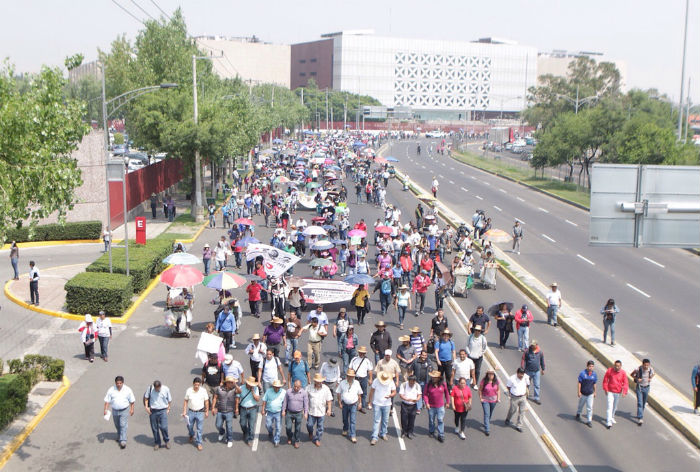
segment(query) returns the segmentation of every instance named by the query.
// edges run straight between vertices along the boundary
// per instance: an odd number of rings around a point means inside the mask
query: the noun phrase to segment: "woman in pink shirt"
[[[492,416],[497,403],[500,402],[500,389],[499,382],[493,369],[489,369],[486,373],[479,385],[479,398],[482,405],[484,416],[484,429],[486,437],[490,435],[490,419]]]
[[[463,377],[461,377],[456,386],[454,386],[451,392],[451,398],[452,408],[454,412],[455,426],[455,433],[463,440],[467,439],[464,433],[466,426],[466,419],[472,404],[472,397],[471,388],[467,384],[467,380]]]

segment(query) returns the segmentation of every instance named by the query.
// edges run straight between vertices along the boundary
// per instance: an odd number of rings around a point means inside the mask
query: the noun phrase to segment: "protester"
[[[380,320],[375,324],[376,330],[371,336],[370,341],[370,346],[374,353],[374,362],[378,363],[386,350],[390,350],[392,347],[392,338],[388,331],[386,331],[386,326],[385,322]]]
[[[268,431],[268,437],[273,443],[275,448],[279,446],[281,430],[281,414],[286,392],[283,388],[283,383],[277,380],[272,383],[272,388],[266,391],[262,399],[262,408],[261,413],[265,418],[265,425]]]
[[[482,334],[482,329],[481,325],[476,325],[472,328],[472,332],[469,337],[467,343],[466,350],[468,357],[474,362],[474,378],[480,378],[481,365],[488,346],[485,335]]]
[[[342,436],[349,436],[351,443],[356,443],[356,414],[359,401],[363,391],[359,383],[355,379],[355,371],[349,368],[346,373],[346,378],[340,382],[335,391],[337,395],[337,402],[338,406],[342,411],[342,421],[343,423]]]
[[[530,344],[529,348],[523,354],[521,360],[521,366],[525,371],[526,375],[530,378],[533,388],[533,392],[532,401],[541,405],[540,394],[541,375],[544,375],[545,371],[545,364],[544,355],[536,340],[533,340]]]
[[[133,416],[134,412],[135,397],[131,388],[125,385],[123,376],[120,375],[115,377],[115,385],[110,387],[107,392],[104,399],[104,419],[108,421],[111,414],[117,432],[117,441],[121,449],[126,448],[128,423],[128,416]]]
[[[606,422],[606,428],[609,429],[616,423],[614,416],[615,416],[620,398],[627,395],[629,386],[628,382],[627,373],[622,368],[622,361],[616,360],[613,366],[608,369],[604,376],[602,385],[607,397]]]
[[[208,417],[210,406],[209,397],[206,391],[200,387],[202,382],[199,377],[194,377],[192,387],[187,388],[184,398],[182,416],[187,419],[187,424],[189,436],[189,442],[194,444],[197,449],[201,451],[203,449],[202,444],[202,435],[204,418]]]
[[[437,438],[440,443],[444,442],[444,418],[446,405],[449,409],[450,395],[449,390],[446,383],[442,379],[442,373],[438,371],[434,371],[429,374],[430,380],[424,388],[423,393],[424,402],[429,414],[429,436],[434,438],[437,432]]]
[[[453,369],[452,368],[453,362],[456,358],[454,342],[451,339],[452,332],[446,327],[442,332],[442,336],[435,344],[435,354],[438,371],[443,375],[448,385],[452,383],[451,377]]]
[[[170,449],[168,426],[168,415],[170,411],[172,403],[172,399],[170,391],[168,387],[162,384],[159,380],[155,380],[145,393],[143,399],[144,406],[149,418],[151,428],[154,438],[154,450],[159,450],[163,444],[166,449]],[[163,441],[161,443],[161,434]]]
[[[415,375],[409,375],[405,381],[401,385],[399,389],[399,396],[401,400],[401,436],[412,440],[415,436],[414,431],[415,418],[417,414],[417,403],[421,400],[422,394],[422,389],[416,380]]]
[[[239,420],[245,444],[249,446],[253,440],[255,432],[255,426],[257,418],[258,408],[258,403],[260,400],[260,391],[255,377],[252,376],[247,378],[245,382],[240,388],[238,394],[239,398],[237,404],[237,413],[241,416]]]
[[[313,376],[313,383],[307,386],[306,390],[308,397],[308,408],[307,431],[309,435],[309,439],[319,448],[321,444],[321,440],[324,430],[324,420],[325,416],[330,416],[332,409],[332,401],[333,399],[331,391],[324,383],[325,379],[319,372]]]
[[[377,377],[372,383],[369,395],[369,401],[374,410],[373,426],[370,445],[376,445],[380,437],[383,441],[388,441],[388,419],[393,397],[396,395],[396,386],[389,373],[383,371],[378,373]]]
[[[300,380],[295,380],[292,387],[286,391],[282,409],[282,415],[285,419],[287,440],[287,444],[293,444],[294,448],[299,448],[300,444],[300,432],[302,419],[304,420],[308,419],[309,405],[308,393],[302,388],[302,384]]]
[[[212,408],[212,412],[216,420],[215,424],[218,431],[218,441],[226,440],[228,449],[233,446],[233,417],[237,400],[237,395],[241,393],[241,389],[237,386],[234,376],[227,376],[224,381],[224,385],[217,387],[214,393]]]
[[[466,436],[464,432],[466,428],[466,420],[468,413],[471,409],[472,401],[472,395],[471,390],[467,383],[467,379],[464,377],[460,377],[456,385],[452,388],[451,395],[451,404],[454,412],[455,432],[462,440],[466,440]]]
[[[510,404],[508,413],[505,422],[507,426],[511,424],[511,419],[517,412],[515,427],[518,432],[522,432],[522,418],[527,409],[527,404],[526,399],[530,383],[530,379],[525,373],[524,369],[518,367],[516,374],[510,376],[506,384],[510,399]]]
[[[643,422],[643,415],[646,405],[651,382],[655,375],[655,371],[651,366],[650,360],[645,358],[640,366],[636,370],[632,372],[632,377],[636,383],[637,409],[638,426],[642,426]]]
[[[578,405],[575,419],[580,420],[584,405],[586,408],[586,420],[585,424],[590,428],[592,427],[592,416],[594,399],[596,394],[597,375],[594,370],[594,360],[589,360],[584,370],[579,373],[578,380]]]
[[[534,319],[533,315],[528,309],[527,305],[522,305],[521,309],[515,313],[515,318],[516,328],[518,335],[518,350],[522,351],[528,348],[529,344],[529,337],[530,323],[532,323]]]
[[[501,392],[499,382],[494,369],[488,369],[484,377],[479,384],[479,398],[482,405],[483,413],[484,417],[483,422],[485,435],[490,437],[490,420],[493,416],[493,413],[496,406],[500,401]]]

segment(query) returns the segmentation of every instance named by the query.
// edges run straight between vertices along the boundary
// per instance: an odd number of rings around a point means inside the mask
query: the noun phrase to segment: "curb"
[[[648,403],[695,446],[700,448],[700,434],[684,421],[669,407],[657,400],[656,395],[650,392],[648,399]],[[559,312],[559,323],[565,331],[575,339],[581,346],[592,354],[606,367],[612,366],[614,362],[598,349],[596,345],[576,331],[567,321],[567,315]],[[546,311],[546,302],[534,289],[521,280],[498,259],[499,269],[506,277],[512,283],[541,309]],[[457,227],[456,223],[448,215],[438,208],[438,213],[450,226]],[[405,176],[397,172],[400,181],[408,180],[410,190],[416,195],[421,193]],[[687,397],[659,376],[658,381],[662,382],[666,387],[673,390],[682,398]],[[632,385],[632,378],[628,373],[628,379]],[[637,360],[641,365],[641,360]]]
[[[20,248],[25,248],[38,247],[60,245],[80,244],[97,243],[102,243],[102,239],[87,239],[83,240],[66,240],[44,241],[36,241],[20,242],[16,244]],[[10,250],[10,244],[5,244],[0,247],[0,250]]]
[[[51,396],[47,402],[38,413],[25,427],[5,448],[0,455],[0,469],[1,469],[39,424],[49,412],[58,402],[71,386],[69,379],[64,375],[62,379],[62,384]]]

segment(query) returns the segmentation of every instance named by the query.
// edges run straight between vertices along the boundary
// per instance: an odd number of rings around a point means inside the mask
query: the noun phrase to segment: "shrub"
[[[64,287],[66,291],[66,306],[71,313],[83,314],[88,313],[98,313],[100,309],[105,311],[108,316],[121,316],[131,303],[131,299],[133,295],[132,278],[119,273],[86,272],[78,274],[66,283]]]
[[[13,421],[16,416],[23,412],[26,408],[30,387],[26,384],[26,379],[19,374],[11,374],[0,377],[0,431]]]
[[[16,374],[22,371],[23,367],[23,363],[21,359],[10,359],[12,360],[8,361],[8,366],[10,374]]]
[[[51,381],[61,381],[63,377],[65,368],[65,364],[64,360],[60,359],[54,359],[52,358],[46,365],[43,370],[43,374],[46,380]]]
[[[75,240],[88,239],[100,239],[102,232],[102,223],[99,221],[87,221],[83,222],[67,222],[64,224],[56,224],[38,225],[33,228],[28,226],[6,230],[6,240],[10,241],[14,240],[18,242],[39,241]]]

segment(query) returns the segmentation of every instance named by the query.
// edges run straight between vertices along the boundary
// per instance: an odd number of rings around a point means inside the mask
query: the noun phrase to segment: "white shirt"
[[[205,403],[209,399],[207,391],[202,387],[200,386],[199,390],[195,392],[193,387],[189,387],[186,391],[184,399],[188,402],[187,408],[194,411],[198,411],[204,409]]]
[[[467,354],[469,358],[476,359],[482,357],[485,353],[487,349],[487,342],[486,337],[482,334],[478,337],[472,334],[469,338],[466,347]]]
[[[128,407],[135,402],[135,397],[131,388],[122,384],[122,388],[118,390],[115,386],[110,387],[107,392],[104,401],[110,404],[111,408],[117,410],[122,410]]]
[[[436,180],[438,179],[434,179],[432,182],[432,186],[437,188],[439,185],[438,181]]]
[[[259,342],[256,348],[255,343],[250,343],[247,347],[245,351],[249,356],[252,361],[257,362],[261,362],[267,350],[265,343]]]
[[[455,372],[454,379],[456,381],[463,377],[467,380],[467,385],[470,385],[471,372],[475,367],[474,362],[467,356],[464,361],[457,359],[453,362]]]
[[[239,381],[244,371],[242,365],[237,360],[233,360],[230,365],[225,363],[221,365],[224,372],[224,377],[229,375],[233,376],[236,381]]]
[[[325,384],[321,384],[321,388],[316,389],[314,383],[307,385],[306,389],[309,399],[309,408],[308,413],[310,416],[321,417],[325,416],[327,409],[327,402],[332,402],[332,394],[329,388]]]
[[[408,380],[407,382],[402,383],[399,390],[399,396],[404,396],[409,399],[407,400],[402,399],[403,402],[409,404],[415,404],[422,392],[420,386],[416,381],[412,387],[410,386]]]
[[[384,406],[390,406],[392,402],[392,398],[385,398],[397,389],[394,382],[390,381],[385,386],[380,382],[378,378],[375,378],[372,383],[371,388],[374,389],[373,400],[372,404],[379,407]]]
[[[312,310],[309,314],[306,320],[310,322],[313,317],[317,317],[319,326],[326,325],[330,324],[329,323],[328,318],[325,312],[320,312],[319,314],[316,310]]]
[[[546,298],[549,306],[559,306],[561,302],[562,297],[561,295],[561,291],[557,289],[556,291],[551,291],[546,294]]]
[[[521,396],[527,394],[527,388],[530,384],[530,377],[525,373],[522,379],[518,378],[517,374],[514,374],[508,378],[506,385],[509,391],[512,396]]]
[[[279,375],[278,368],[280,365],[280,361],[276,356],[271,359],[265,358],[261,364],[260,363],[260,368],[262,368],[261,379],[265,382],[272,382],[279,379]]]
[[[337,365],[333,366],[328,362],[324,362],[321,367],[320,372],[325,378],[328,383],[337,382],[340,377],[340,367]]]
[[[99,337],[110,337],[111,335],[110,329],[112,328],[112,324],[110,319],[107,317],[103,320],[99,317],[96,322],[96,326],[97,332]]]
[[[346,404],[351,405],[357,403],[359,399],[359,397],[363,392],[361,387],[359,381],[355,380],[354,379],[351,385],[347,380],[342,380],[336,389],[336,393],[340,394],[342,402]]]
[[[373,364],[371,360],[365,355],[364,359],[358,356],[352,359],[349,367],[355,371],[357,378],[363,378],[368,376],[369,371],[373,370]]]

